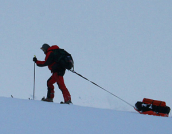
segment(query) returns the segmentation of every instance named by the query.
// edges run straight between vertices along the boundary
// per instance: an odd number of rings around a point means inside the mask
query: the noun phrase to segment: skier
[[[65,71],[66,69],[60,66],[59,63],[58,63],[54,61],[54,57],[53,50],[58,49],[60,48],[56,45],[51,46],[51,47],[47,44],[43,44],[41,48],[46,56],[45,57],[45,61],[40,61],[36,59],[38,58],[34,57],[33,60],[37,65],[37,66],[41,67],[48,66],[49,70],[51,71],[52,75],[47,81],[47,86],[48,90],[47,92],[47,96],[46,98],[42,98],[42,101],[53,102],[54,95],[55,91],[54,93],[54,88],[53,84],[56,83],[57,83],[59,88],[62,92],[64,98],[64,102],[60,102],[66,104],[68,104],[72,103],[71,100],[71,96],[68,90],[65,85],[63,77],[65,73]]]

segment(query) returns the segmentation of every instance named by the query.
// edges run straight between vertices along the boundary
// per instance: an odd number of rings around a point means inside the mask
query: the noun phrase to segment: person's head
[[[46,54],[47,51],[50,46],[48,44],[44,43],[41,48],[44,52]]]

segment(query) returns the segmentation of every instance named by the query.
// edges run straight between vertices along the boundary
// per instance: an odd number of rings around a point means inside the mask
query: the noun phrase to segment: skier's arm
[[[45,60],[46,61],[39,61],[39,60],[36,62],[37,66],[42,67],[47,66],[53,63],[53,59],[54,57],[52,52],[49,52],[46,57]]]

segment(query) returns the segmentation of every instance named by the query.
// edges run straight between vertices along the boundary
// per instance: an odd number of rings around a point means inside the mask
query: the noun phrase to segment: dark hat
[[[43,44],[41,48],[43,51],[47,51],[50,46],[49,45],[45,43],[46,44]]]

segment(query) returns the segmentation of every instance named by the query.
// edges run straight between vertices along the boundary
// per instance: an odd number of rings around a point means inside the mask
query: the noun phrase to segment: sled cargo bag
[[[166,102],[162,101],[156,100],[145,98],[144,98],[142,102],[138,101],[135,105],[135,110],[141,114],[146,114],[150,115],[161,116],[168,117],[170,112],[170,107],[166,106]]]

